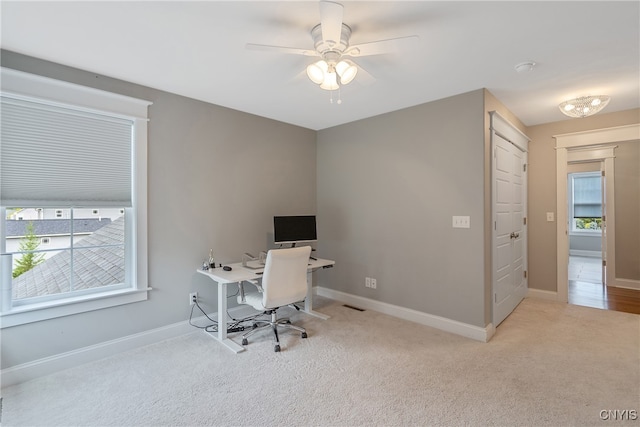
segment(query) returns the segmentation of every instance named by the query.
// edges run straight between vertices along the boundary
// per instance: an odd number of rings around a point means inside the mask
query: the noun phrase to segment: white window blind
[[[573,179],[573,192],[574,218],[598,218],[602,217],[601,177],[599,175],[575,176]]]
[[[132,206],[132,143],[134,121],[107,114],[80,109],[69,108],[63,105],[35,99],[28,99],[2,94],[1,103],[0,188],[0,205],[5,206],[28,206],[51,207],[82,206]]]

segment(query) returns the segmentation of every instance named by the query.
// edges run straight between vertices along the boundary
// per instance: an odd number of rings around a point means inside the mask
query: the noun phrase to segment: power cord
[[[197,301],[195,301],[191,308],[190,316],[188,321],[190,325],[196,328],[205,330],[206,332],[213,333],[217,333],[219,325],[217,321],[209,316],[203,309]],[[228,334],[229,333],[240,332],[251,328],[253,325],[245,325],[245,323],[249,322],[253,323],[253,321],[265,313],[260,313],[237,319],[230,315],[229,311],[227,309],[227,316],[233,321],[226,324]],[[193,319],[194,309],[197,307],[200,311],[212,324],[204,326],[197,325],[192,321]]]

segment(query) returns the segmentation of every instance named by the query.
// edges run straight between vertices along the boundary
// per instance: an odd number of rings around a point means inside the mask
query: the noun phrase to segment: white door
[[[526,214],[526,167],[527,153],[522,150],[497,134],[493,133],[493,217],[494,221],[493,242],[493,325],[497,326],[510,314],[526,295],[527,289],[526,264],[526,243],[527,239]]]

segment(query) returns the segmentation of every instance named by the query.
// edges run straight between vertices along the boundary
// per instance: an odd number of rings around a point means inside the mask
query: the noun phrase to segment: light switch
[[[453,228],[470,228],[470,217],[468,216],[453,216],[452,223]]]
[[[546,213],[547,221],[549,222],[553,222],[554,220],[554,212],[548,212]]]

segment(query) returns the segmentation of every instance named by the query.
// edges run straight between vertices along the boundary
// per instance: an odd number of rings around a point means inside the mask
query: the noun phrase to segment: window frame
[[[44,302],[14,306],[11,300],[11,277],[11,256],[2,255],[0,285],[0,328],[4,328],[147,300],[150,288],[148,284],[147,225],[147,196],[148,108],[152,103],[147,101],[6,68],[0,68],[2,87],[2,92],[14,95],[36,98],[53,103],[63,103],[78,109],[91,110],[104,114],[125,117],[133,121],[132,136],[132,206],[125,208],[125,261],[126,280],[131,284],[125,289],[97,292],[85,295],[76,295]],[[0,253],[5,253],[6,219],[6,206],[0,206]]]

